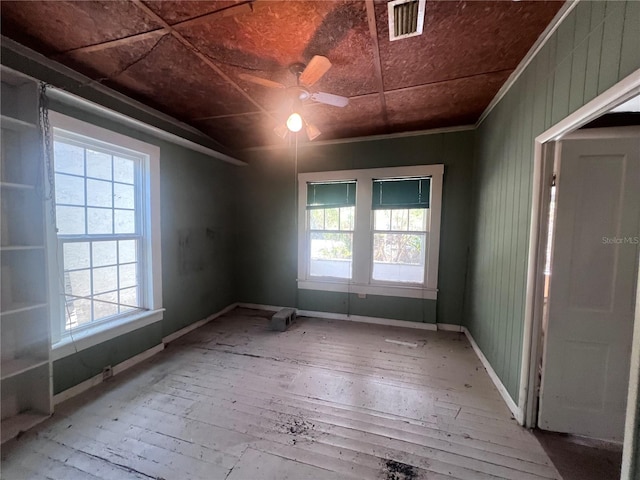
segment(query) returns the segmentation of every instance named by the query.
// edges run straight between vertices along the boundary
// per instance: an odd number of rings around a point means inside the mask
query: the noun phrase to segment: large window
[[[149,316],[161,304],[157,294],[159,280],[159,265],[154,265],[154,247],[152,237],[159,237],[151,210],[153,203],[157,203],[157,186],[151,178],[157,175],[158,148],[73,119],[53,113],[53,158],[48,166],[51,192],[52,232],[49,243],[53,314],[52,336],[54,343],[79,335],[85,336]]]
[[[423,166],[299,174],[300,203],[298,284],[299,288],[424,298],[436,298],[443,165]]]

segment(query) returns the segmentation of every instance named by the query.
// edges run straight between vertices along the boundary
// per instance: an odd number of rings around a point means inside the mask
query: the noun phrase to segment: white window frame
[[[142,158],[139,171],[140,187],[140,211],[137,216],[142,222],[142,255],[139,268],[142,279],[140,287],[140,296],[143,309],[75,329],[70,333],[65,330],[66,317],[63,313],[63,288],[60,280],[60,276],[63,266],[54,217],[55,207],[55,196],[50,184],[46,186],[47,209],[46,222],[47,248],[51,319],[52,345],[52,359],[56,360],[124,334],[162,320],[163,316],[162,299],[161,245],[160,224],[160,174],[159,170],[160,150],[157,146],[120,134],[56,112],[51,111],[47,114],[53,131],[79,139],[85,139],[88,143]],[[53,178],[53,172],[45,172],[46,178]]]
[[[437,287],[441,217],[442,187],[444,171],[444,164],[428,165],[305,173],[298,175],[298,288],[304,289],[426,299],[437,299]],[[372,187],[374,179],[399,178],[414,178],[417,177],[431,177],[430,225],[428,239],[428,253],[425,260],[425,272],[424,283],[420,285],[413,284],[372,281],[373,255],[373,228]],[[344,279],[324,277],[310,277],[309,272],[309,229],[306,205],[307,204],[307,183],[350,181],[356,180],[356,195],[355,226],[353,240],[352,279]]]

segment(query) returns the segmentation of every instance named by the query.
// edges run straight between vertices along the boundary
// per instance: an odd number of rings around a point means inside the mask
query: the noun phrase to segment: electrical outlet
[[[112,377],[113,375],[113,371],[111,365],[107,365],[109,366],[104,367],[102,373],[102,375],[103,381],[108,379]]]

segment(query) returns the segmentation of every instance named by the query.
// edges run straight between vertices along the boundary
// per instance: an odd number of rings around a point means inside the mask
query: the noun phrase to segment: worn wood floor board
[[[358,375],[309,365],[298,376],[306,376],[315,380],[310,385],[318,384],[323,377],[329,380],[336,378],[340,379],[342,383],[352,382],[353,384],[372,383],[379,385],[390,385],[390,390],[401,389],[412,389],[420,392],[422,397],[427,397],[433,400],[441,400],[447,402],[455,402],[460,406],[465,406],[492,411],[505,408],[505,414],[508,412],[501,399],[490,398],[480,394],[475,395],[471,388],[465,387],[459,391],[433,388],[427,385],[416,384],[411,382],[404,383],[392,381],[385,377],[366,375]],[[255,365],[249,363],[245,364],[245,368],[232,370],[222,369],[218,370],[211,365],[199,361],[188,365],[178,374],[196,378],[207,378],[213,381],[221,380],[240,385],[247,383],[256,383],[257,379],[261,385],[271,379],[270,372],[278,367],[265,361],[260,363],[260,373],[256,372]],[[289,380],[283,373],[278,383]],[[336,387],[336,382],[330,382],[329,386]],[[296,382],[301,383],[300,378],[295,378]],[[340,401],[335,398],[331,401]],[[377,387],[374,392],[378,393]]]
[[[548,463],[541,465],[534,462],[523,461],[516,457],[499,454],[480,448],[457,444],[449,441],[414,435],[406,432],[396,432],[392,429],[378,430],[367,425],[363,428],[354,428],[352,421],[342,425],[338,422],[329,422],[329,418],[318,417],[314,418],[308,416],[299,411],[294,411],[293,415],[297,416],[300,422],[313,422],[314,430],[329,434],[347,436],[351,430],[357,431],[362,435],[367,435],[377,442],[391,440],[402,442],[409,442],[429,448],[434,451],[453,452],[457,455],[474,459],[478,459],[506,466],[515,470],[543,475],[549,475]],[[275,425],[282,420],[282,410],[273,410],[262,408],[256,408],[241,402],[233,403],[219,400],[211,403],[221,406],[225,410],[240,414],[240,418],[244,418],[251,423],[270,419]],[[197,394],[195,400],[198,404],[207,404],[200,400],[201,395]],[[183,394],[182,391],[177,390],[176,395]],[[192,411],[198,407],[191,407]],[[381,436],[383,440],[376,438]]]
[[[310,360],[319,358],[319,367],[323,364],[332,368],[337,364],[339,369],[343,369],[351,365],[357,367],[360,374],[374,368],[374,373],[379,374],[389,371],[395,371],[396,375],[390,377],[394,379],[401,370],[394,368],[390,360],[390,354],[385,354],[379,360],[372,355],[364,364],[353,361],[353,356],[346,355],[340,356],[338,361],[333,361],[332,356],[324,352],[320,358],[315,345],[308,344],[308,340],[304,339],[294,350],[281,348],[272,350],[265,349],[264,345],[254,346],[253,342],[239,347],[223,347],[209,346],[203,349],[201,343],[197,344],[202,350],[216,351],[238,356],[237,361],[244,355],[255,356],[259,352],[263,353],[264,359],[292,360],[299,364],[315,364]],[[421,362],[410,369],[406,365],[402,373],[411,373],[419,385],[434,386],[433,381],[445,381],[447,389],[452,383],[460,382],[461,378],[450,378],[449,372],[461,377],[466,376],[472,377],[477,370],[478,387],[489,387],[493,388],[489,378],[483,374],[484,370],[475,357],[474,351],[464,352],[469,357],[467,367],[457,362],[457,359],[447,362],[437,355],[432,359],[426,356],[420,358],[414,357],[398,357],[408,365],[407,358],[411,358]],[[437,371],[438,375],[430,376],[429,369],[437,362],[441,363],[442,369]],[[403,376],[403,381],[407,382],[410,377]],[[427,350],[431,348],[431,346],[420,347]],[[436,335],[444,332],[430,332]],[[304,352],[304,357],[300,357],[300,352]],[[207,359],[206,355],[202,353],[202,358]],[[289,355],[284,355],[287,351],[292,353]],[[278,357],[273,357],[275,351]],[[190,352],[195,357],[194,351]]]
[[[157,479],[336,479],[341,478],[395,480],[494,479],[535,480],[560,478],[536,439],[516,424],[465,337],[455,332],[436,332],[306,318],[299,319],[287,332],[270,332],[266,312],[238,309],[171,343],[168,348],[151,359],[80,396],[58,405],[54,417],[2,448],[2,479],[42,478]],[[397,340],[410,345],[399,345],[385,340]]]
[[[254,414],[250,407],[256,407],[273,415],[284,413],[298,416],[312,422],[354,429],[374,434],[400,439],[412,439],[413,443],[426,445],[430,442],[446,442],[449,450],[471,448],[478,449],[477,455],[481,455],[486,452],[490,452],[543,465],[549,465],[549,460],[543,450],[533,451],[485,442],[476,441],[469,435],[452,434],[441,431],[424,428],[408,429],[406,423],[399,424],[390,422],[381,425],[373,419],[359,420],[352,416],[336,415],[326,409],[321,412],[290,401],[286,404],[279,402],[274,405],[275,398],[271,398],[267,403],[260,397],[239,392],[235,389],[233,394],[228,394],[227,390],[201,387],[185,384],[174,385],[168,384],[170,392],[178,396],[185,395],[189,398],[196,400],[201,396],[208,397],[212,403],[233,410],[241,411],[250,414]],[[160,392],[161,385],[153,387]],[[259,411],[260,415],[266,414]]]

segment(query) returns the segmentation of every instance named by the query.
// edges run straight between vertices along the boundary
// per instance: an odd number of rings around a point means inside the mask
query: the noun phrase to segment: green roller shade
[[[318,208],[332,208],[348,206],[355,206],[356,182],[351,180],[350,182],[311,183],[307,183],[307,209]]]
[[[395,209],[418,208],[429,208],[430,202],[430,178],[413,178],[409,179],[395,179],[373,180],[372,205],[372,209]]]

